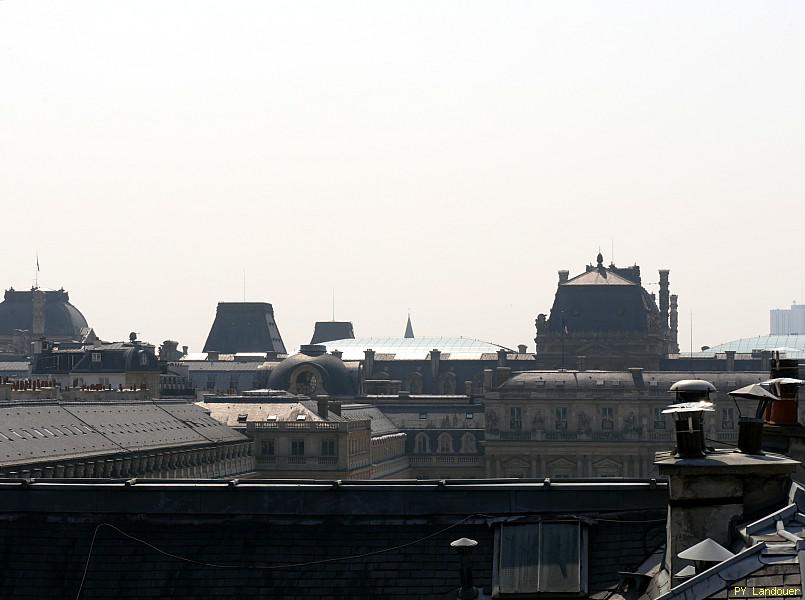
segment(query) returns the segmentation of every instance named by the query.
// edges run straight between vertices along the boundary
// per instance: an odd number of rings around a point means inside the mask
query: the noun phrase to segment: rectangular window
[[[510,429],[516,431],[522,430],[522,411],[521,407],[510,407]]]
[[[261,454],[267,456],[275,456],[275,444],[274,440],[261,440]]]
[[[331,439],[322,440],[321,445],[321,456],[326,457],[333,457],[337,456],[337,450],[336,441]]]
[[[614,407],[603,407],[601,410],[601,429],[606,431],[607,430],[614,430]]]
[[[579,522],[542,522],[527,524],[503,524],[497,532],[493,597],[531,597],[535,594],[587,594],[587,562],[586,531]]]
[[[291,440],[291,456],[296,457],[303,457],[305,454],[305,447],[304,440]]]
[[[215,375],[208,375],[206,385],[206,389],[209,390],[215,390],[216,384],[216,379]]]
[[[663,430],[666,428],[665,417],[662,413],[663,408],[653,408],[654,420],[654,430]]]
[[[91,362],[96,363],[100,363],[102,359],[102,354],[99,352],[95,352],[91,353]]]
[[[556,407],[555,410],[555,429],[562,431],[567,431],[567,407]]]

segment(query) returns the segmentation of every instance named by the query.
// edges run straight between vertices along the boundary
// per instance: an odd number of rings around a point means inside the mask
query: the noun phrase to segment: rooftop
[[[419,337],[415,338],[395,337],[364,337],[329,341],[324,344],[329,352],[336,350],[341,351],[343,360],[364,360],[364,350],[372,348],[377,354],[392,355],[394,360],[424,360],[428,358],[432,349],[436,349],[443,353],[442,358],[449,359],[480,360],[484,354],[493,354],[502,349],[513,352],[501,345],[463,337]]]

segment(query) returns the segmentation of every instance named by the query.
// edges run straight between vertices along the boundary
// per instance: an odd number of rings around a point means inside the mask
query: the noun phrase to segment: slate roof
[[[370,420],[371,434],[373,436],[387,435],[401,432],[391,420],[377,407],[369,404],[346,404],[342,406],[342,417],[348,420]]]
[[[342,339],[351,339],[355,337],[352,322],[328,321],[320,321],[315,323],[313,335],[309,344],[318,344],[333,340]]]
[[[247,415],[246,422],[257,422],[268,421],[269,415],[276,415],[277,421],[281,422],[285,421],[296,422],[299,415],[305,415],[305,422],[318,422],[325,421],[317,413],[317,403],[313,401],[281,402],[235,402],[231,403],[215,402],[206,402],[202,401],[195,404],[210,412],[210,416],[216,420],[231,427],[244,427],[245,423],[239,420],[240,415]],[[331,422],[342,422],[346,420],[329,410],[327,420]]]
[[[0,405],[0,468],[7,469],[15,466],[85,457],[124,453],[166,447],[181,447],[218,442],[245,441],[245,437],[213,419],[202,410],[192,404],[169,402],[116,402],[92,403],[50,401],[7,404]]]
[[[286,350],[274,318],[274,312],[271,304],[262,302],[220,302],[217,307],[216,316],[203,349],[204,352],[216,351],[221,353],[264,352],[275,352],[284,354]]]
[[[679,584],[659,596],[655,600],[662,600],[716,598],[720,599],[744,597],[734,592],[736,586],[747,587],[750,591],[745,597],[753,597],[751,587],[801,587],[804,582],[802,573],[805,568],[805,515],[801,512],[805,507],[805,488],[794,482],[789,495],[790,504],[740,528],[739,532],[741,540],[736,550],[736,555]]]
[[[129,486],[112,482],[80,485],[54,482],[29,485],[0,483],[0,596],[11,598],[75,598],[91,546],[93,550],[79,599],[135,598],[226,599],[251,597],[288,599],[347,598],[358,600],[384,598],[443,599],[454,595],[459,582],[458,557],[448,548],[451,541],[464,536],[479,541],[472,558],[474,580],[487,599],[491,590],[495,531],[500,521],[528,515],[533,519],[582,518],[589,529],[589,580],[591,592],[600,592],[618,583],[617,571],[635,569],[663,539],[666,489],[662,483],[653,487],[647,482],[581,482],[546,485],[541,482],[480,481],[472,482],[344,482],[337,487],[328,482],[242,480],[237,486],[214,482],[161,482],[152,479]],[[153,547],[197,562],[184,562],[155,551]],[[114,525],[132,538],[99,523]]]

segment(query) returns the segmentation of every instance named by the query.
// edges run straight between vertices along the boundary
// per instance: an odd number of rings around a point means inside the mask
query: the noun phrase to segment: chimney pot
[[[527,353],[527,345],[523,344],[519,344],[518,347],[518,351],[520,354],[524,354]]]
[[[473,580],[472,560],[471,556],[474,549],[478,546],[478,542],[474,540],[466,538],[461,538],[450,543],[450,547],[459,555],[460,565],[460,587],[457,594],[458,600],[471,600],[478,597],[478,590],[474,587]]]

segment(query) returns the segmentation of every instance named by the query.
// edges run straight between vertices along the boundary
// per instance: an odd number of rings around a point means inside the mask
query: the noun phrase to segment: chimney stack
[[[519,344],[518,347],[518,353],[522,354],[526,354],[527,352],[527,345],[523,344]]]
[[[567,270],[559,270],[558,272],[559,280],[559,284],[561,284],[566,283],[569,279],[569,271]]]
[[[507,364],[507,351],[503,349],[499,349],[497,352],[498,360],[498,366],[501,367],[505,367]]]
[[[726,361],[726,365],[725,370],[728,372],[735,372],[735,359],[736,351],[732,350],[726,350],[725,353]]]
[[[375,351],[371,349],[365,349],[364,352],[364,375],[365,379],[372,379],[374,364]]]
[[[667,328],[669,325],[669,270],[665,269],[659,270],[659,284],[660,288],[659,297],[659,308],[662,318],[663,323]]]
[[[670,304],[669,325],[671,332],[671,339],[673,346],[673,351],[677,352],[679,351],[678,340],[678,295],[674,294],[670,294]]]
[[[440,358],[441,352],[437,349],[432,349],[430,353],[431,373],[434,380],[438,377],[440,364]]]
[[[317,396],[317,413],[322,419],[327,420],[328,416],[328,406],[329,402],[327,396]]]

